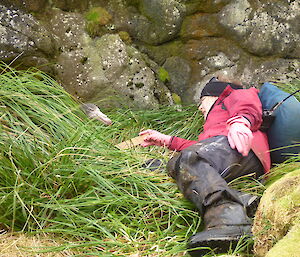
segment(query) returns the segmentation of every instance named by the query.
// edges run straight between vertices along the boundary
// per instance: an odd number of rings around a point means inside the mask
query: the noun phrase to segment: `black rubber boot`
[[[261,197],[262,196],[253,195],[248,193],[242,192],[235,190],[234,191],[236,192],[245,208],[246,212],[248,217],[252,218],[254,217],[260,201]]]
[[[238,192],[229,188],[228,184],[219,171],[226,169],[222,166],[230,167],[230,163],[239,163],[236,155],[229,146],[222,141],[218,141],[208,145],[202,143],[196,144],[181,151],[180,155],[172,159],[168,163],[167,168],[170,176],[174,178],[179,188],[187,199],[191,200],[195,205],[203,217],[205,227],[204,231],[197,233],[190,238],[188,245],[190,256],[197,257],[203,256],[212,250],[216,253],[227,253],[230,249],[235,247],[241,238],[251,237],[251,221],[246,214],[244,206],[249,203],[248,199],[239,196]]]
[[[151,171],[164,171],[165,169],[165,163],[162,161],[158,159],[150,159],[146,161],[142,166],[142,167],[150,170]]]
[[[225,253],[236,247],[239,241],[248,239],[252,236],[251,229],[251,222],[245,212],[244,208],[240,203],[221,201],[218,204],[208,207],[203,217],[205,226],[204,231],[197,233],[191,237],[188,243],[189,253],[192,257],[198,257],[203,256],[212,251],[214,254]]]

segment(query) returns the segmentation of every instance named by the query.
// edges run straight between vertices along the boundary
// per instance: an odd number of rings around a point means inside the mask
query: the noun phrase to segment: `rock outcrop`
[[[124,43],[118,34],[105,34],[101,37],[93,39],[87,34],[83,17],[77,13],[72,13],[57,11],[50,22],[53,35],[58,39],[57,46],[60,50],[57,60],[56,70],[58,79],[60,80],[69,93],[85,101],[100,102],[100,105],[108,106],[112,104],[115,106],[125,106],[130,107],[139,106],[145,108],[155,108],[162,104],[172,104],[171,96],[166,86],[155,77],[155,64],[133,47]]]
[[[53,37],[45,27],[31,15],[17,9],[6,7],[0,4],[0,60],[10,62],[14,60],[16,65],[22,62],[26,67],[35,66],[40,67],[38,66],[49,64],[49,56],[53,56],[55,51],[54,46]]]
[[[300,72],[300,29],[300,1],[270,0],[223,0],[219,1],[173,0],[66,0],[56,1],[42,0],[2,0],[0,18],[0,59],[9,63],[14,60],[14,64],[20,67],[37,66],[55,76],[70,93],[84,101],[98,102],[106,106],[118,106],[119,101],[114,95],[122,97],[122,103],[140,108],[155,108],[162,104],[172,104],[171,93],[175,93],[184,105],[197,102],[202,88],[211,77],[219,75],[238,80],[247,86],[259,87],[262,82],[278,80],[289,82],[298,77]],[[160,77],[159,70],[163,67],[168,74],[169,79],[165,80]]]

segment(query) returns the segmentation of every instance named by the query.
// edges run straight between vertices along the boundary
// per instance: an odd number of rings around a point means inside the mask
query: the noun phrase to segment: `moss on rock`
[[[87,21],[92,22],[94,22],[101,25],[105,25],[110,21],[112,17],[107,11],[107,10],[101,7],[95,7],[91,9],[87,12],[86,16]]]
[[[270,250],[266,255],[265,257],[296,257],[300,255],[299,247],[300,237],[300,224],[298,223],[297,225],[293,226],[291,230],[272,248]]]
[[[124,31],[119,31],[118,34],[123,42],[127,44],[131,44],[132,42],[132,40],[128,32]]]
[[[172,98],[175,104],[180,105],[182,104],[181,97],[175,93],[172,93]]]
[[[162,67],[160,67],[158,72],[159,78],[161,81],[165,83],[165,82],[170,81],[170,77],[168,71]]]
[[[105,9],[101,7],[93,7],[85,14],[85,18],[87,22],[86,28],[89,35],[94,36],[101,34],[101,30],[102,26],[106,25],[111,21],[112,17],[110,13]]]
[[[276,244],[276,249],[278,244],[282,244],[281,240],[287,241],[290,237],[292,238],[291,243],[292,245],[293,237],[289,236],[290,232],[295,230],[292,226],[299,226],[300,218],[300,168],[287,174],[270,186],[265,192],[262,198],[254,220],[253,232],[256,237],[254,248],[257,256],[265,256],[268,251]],[[293,250],[298,252],[288,256],[300,256],[299,248],[293,248]],[[271,255],[268,253],[272,257],[278,255]],[[272,249],[272,253],[276,250]],[[282,254],[277,256],[283,256]]]

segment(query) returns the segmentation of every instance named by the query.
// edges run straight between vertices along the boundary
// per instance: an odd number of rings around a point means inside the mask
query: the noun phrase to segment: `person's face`
[[[206,118],[208,114],[208,113],[215,102],[218,98],[219,97],[211,96],[203,96],[200,100],[198,109],[203,113],[205,120]]]

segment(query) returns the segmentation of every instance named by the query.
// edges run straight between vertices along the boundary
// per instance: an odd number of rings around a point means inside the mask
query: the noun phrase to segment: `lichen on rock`
[[[57,11],[53,19],[53,31],[60,45],[60,53],[57,59],[56,71],[59,79],[67,90],[69,92],[83,101],[91,101],[105,107],[120,106],[125,105],[129,107],[148,108],[156,108],[161,104],[172,104],[172,98],[168,89],[160,82],[156,78],[156,74],[149,65],[150,61],[135,48],[124,43],[118,34],[105,34],[100,37],[95,38],[91,38],[84,29],[85,20],[82,14]]]
[[[52,35],[50,34],[44,26],[31,15],[17,9],[7,7],[0,4],[0,59],[3,61],[9,61],[16,57],[20,55],[27,56],[34,56],[38,59],[41,55],[43,59],[46,55],[54,55],[54,47]]]
[[[132,16],[130,29],[134,36],[140,41],[145,42],[149,44],[156,45],[163,43],[175,38],[178,33],[179,33],[182,21],[185,14],[185,6],[176,0],[141,0],[139,6],[140,13]]]
[[[293,55],[292,53],[297,46],[300,39],[300,36],[296,26],[292,26],[297,20],[299,25],[299,16],[295,15],[300,9],[299,3],[293,3],[289,5],[285,3],[273,3],[269,2],[260,4],[259,7],[252,6],[248,0],[235,0],[224,8],[219,14],[220,20],[220,24],[229,34],[229,36],[240,42],[240,45],[248,51],[258,56],[267,56],[278,55],[282,57],[289,55]]]
[[[251,0],[95,0],[40,0],[3,0],[0,5],[0,57],[2,61],[11,62],[19,68],[38,67],[54,76],[68,91],[82,99],[88,99],[97,95],[103,97],[106,93],[110,98],[115,87],[133,102],[144,96],[139,94],[149,86],[152,97],[145,93],[148,103],[153,102],[153,106],[170,102],[170,91],[180,96],[183,104],[192,104],[198,101],[200,91],[210,78],[218,74],[227,75],[240,81],[247,87],[252,86],[259,87],[262,82],[278,80],[289,83],[299,76],[300,38],[299,28],[300,14],[300,1],[266,0],[257,1]],[[103,41],[110,35],[118,34],[121,39],[119,46],[125,51],[119,53],[115,52]],[[168,71],[169,79],[162,82],[159,78],[158,67],[163,67]],[[131,64],[136,58],[141,63],[137,66]],[[123,64],[117,62],[127,59]],[[150,60],[156,64],[150,66]],[[126,90],[120,90],[122,84]],[[131,56],[136,50],[138,54]],[[128,56],[124,59],[122,53]],[[113,67],[108,67],[109,62]],[[99,46],[100,41],[103,47]]]

